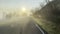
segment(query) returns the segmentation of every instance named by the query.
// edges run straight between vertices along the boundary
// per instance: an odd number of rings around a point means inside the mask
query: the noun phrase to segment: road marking
[[[43,30],[36,24],[35,24],[38,29],[43,33],[41,34],[44,34]]]

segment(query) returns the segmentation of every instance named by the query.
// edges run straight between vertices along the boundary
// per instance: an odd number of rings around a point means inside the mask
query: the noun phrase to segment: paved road
[[[22,17],[18,18],[15,18],[8,20],[3,21],[0,25],[0,34],[45,34],[43,30],[36,24],[35,25],[36,22],[30,17]]]

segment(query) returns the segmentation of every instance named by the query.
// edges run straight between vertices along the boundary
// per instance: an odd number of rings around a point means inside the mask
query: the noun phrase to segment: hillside
[[[33,14],[34,18],[37,20],[38,24],[42,26],[42,28],[46,30],[49,34],[60,34],[60,28],[59,30],[60,26],[60,0],[55,0],[49,3],[41,9],[37,11]]]

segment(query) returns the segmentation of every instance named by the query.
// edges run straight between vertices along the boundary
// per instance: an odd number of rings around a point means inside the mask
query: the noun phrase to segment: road
[[[45,34],[45,32],[36,24],[36,20],[35,22],[31,17],[21,17],[19,18],[15,18],[8,20],[6,20],[1,23],[0,24],[0,34]]]

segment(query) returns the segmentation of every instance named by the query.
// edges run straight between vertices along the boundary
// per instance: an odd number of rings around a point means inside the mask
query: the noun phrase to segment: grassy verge
[[[55,24],[49,21],[46,22],[46,20],[43,20],[39,18],[35,18],[34,15],[32,18],[41,26],[44,30],[48,32],[48,34],[56,34],[55,28],[56,28]]]

